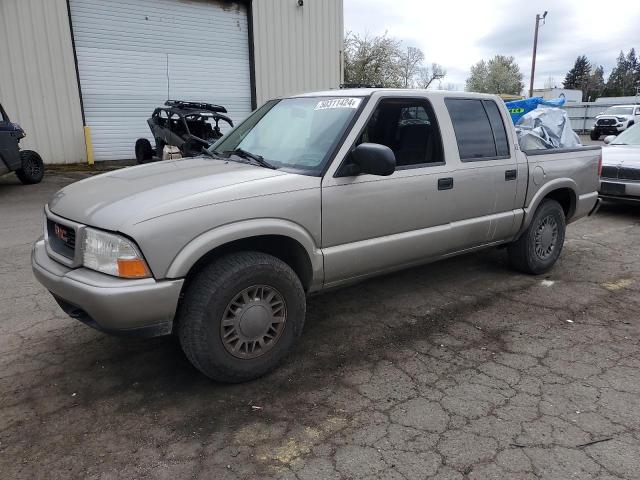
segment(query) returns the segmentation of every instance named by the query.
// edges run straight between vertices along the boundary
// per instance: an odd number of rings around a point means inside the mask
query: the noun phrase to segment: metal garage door
[[[151,138],[146,120],[155,108],[168,98],[218,103],[226,106],[234,122],[243,119],[251,111],[251,98],[247,11],[243,4],[235,2],[191,0],[69,0],[86,123],[90,125],[96,161],[133,158],[135,139],[142,137]]]

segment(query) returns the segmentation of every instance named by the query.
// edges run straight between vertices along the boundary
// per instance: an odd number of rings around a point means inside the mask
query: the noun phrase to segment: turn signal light
[[[138,278],[146,278],[151,275],[145,262],[141,259],[117,259],[118,273],[120,277],[133,279]]]

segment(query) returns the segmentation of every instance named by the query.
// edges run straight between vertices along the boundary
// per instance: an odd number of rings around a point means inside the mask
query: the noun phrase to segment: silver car
[[[604,139],[608,146],[602,149],[603,163],[599,194],[601,198],[612,200],[640,201],[640,123],[633,126],[616,137],[611,136]]]

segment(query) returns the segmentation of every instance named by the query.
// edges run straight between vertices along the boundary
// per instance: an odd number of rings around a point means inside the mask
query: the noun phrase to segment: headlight
[[[86,227],[84,231],[83,252],[83,266],[103,273],[124,278],[146,278],[151,276],[148,266],[133,243],[124,237]]]
[[[616,119],[620,122],[625,122],[623,121],[628,120],[624,117],[616,117]]]

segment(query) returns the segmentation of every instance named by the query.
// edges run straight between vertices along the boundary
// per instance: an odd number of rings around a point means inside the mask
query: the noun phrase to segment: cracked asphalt
[[[519,274],[507,268],[504,250],[489,250],[394,274],[309,299],[307,324],[300,344],[277,371],[261,379],[241,385],[216,384],[203,377],[186,360],[174,338],[136,340],[107,337],[67,317],[32,276],[29,260],[31,243],[42,233],[42,206],[58,188],[87,174],[60,171],[48,174],[41,185],[22,187],[12,176],[0,177],[0,471],[5,479],[90,478],[340,479],[357,478],[414,479],[640,479],[640,248],[640,207],[605,205],[597,216],[570,225],[562,258],[552,272],[539,278]]]

